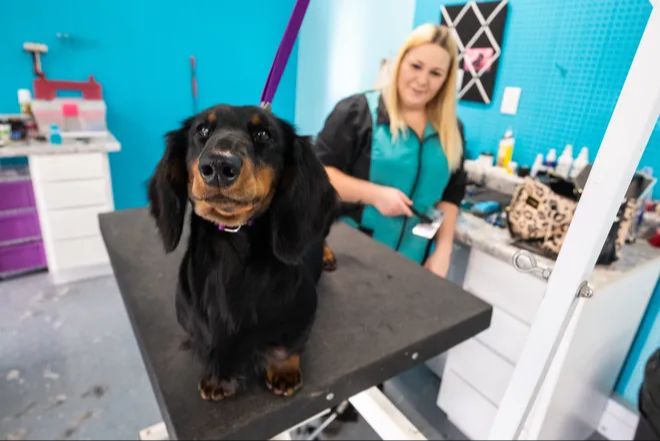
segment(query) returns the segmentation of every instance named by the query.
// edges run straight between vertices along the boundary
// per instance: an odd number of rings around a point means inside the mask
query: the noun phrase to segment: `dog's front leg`
[[[245,385],[247,377],[246,373],[249,368],[249,357],[235,350],[231,351],[226,351],[214,350],[208,358],[208,364],[206,368],[206,373],[202,378],[199,384],[200,397],[204,400],[219,401],[236,395]]]
[[[199,384],[199,389],[200,395],[203,400],[219,401],[233,396],[240,390],[240,382],[238,378],[234,377],[220,377],[214,374],[206,374],[201,380]]]
[[[287,351],[284,347],[272,347],[267,350],[265,355],[266,361],[266,385],[270,391],[279,396],[291,396],[302,387],[303,383],[302,372],[300,368],[300,354]]]

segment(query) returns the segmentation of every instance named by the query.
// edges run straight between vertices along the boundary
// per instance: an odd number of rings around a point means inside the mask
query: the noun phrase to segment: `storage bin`
[[[43,244],[41,240],[32,242],[8,246],[0,247],[0,277],[5,277],[17,273],[45,268],[47,267],[47,263]]]
[[[66,106],[75,106],[78,120],[76,125],[76,130],[89,131],[107,131],[106,116],[106,103],[102,100],[88,100],[77,98],[57,98],[52,100],[34,100],[32,103],[32,110],[38,126],[39,133],[45,136],[49,136],[49,129],[51,124],[58,124],[62,132],[66,132],[67,128],[63,108]]]
[[[11,210],[34,207],[35,203],[31,181],[27,179],[25,180],[21,180],[4,182],[0,182],[0,211]]]
[[[8,243],[15,242],[25,239],[36,239],[41,237],[38,214],[35,209],[16,212],[0,212],[0,246]]]

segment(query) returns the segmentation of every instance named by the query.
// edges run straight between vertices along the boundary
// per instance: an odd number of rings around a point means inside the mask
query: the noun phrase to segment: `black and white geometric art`
[[[470,1],[465,4],[441,7],[441,23],[449,27],[457,43],[459,50],[459,59],[458,98],[470,101],[475,101],[488,104],[491,100],[497,72],[498,60],[501,54],[501,46],[508,8],[508,0],[482,2]]]

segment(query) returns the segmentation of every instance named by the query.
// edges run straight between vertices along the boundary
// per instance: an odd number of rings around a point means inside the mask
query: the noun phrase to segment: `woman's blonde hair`
[[[383,96],[390,120],[390,127],[394,141],[407,127],[401,115],[400,106],[400,99],[397,87],[397,81],[403,59],[411,49],[429,43],[437,44],[448,52],[450,59],[450,63],[445,82],[437,94],[427,105],[427,114],[429,121],[438,132],[441,144],[448,161],[451,170],[455,170],[460,164],[463,148],[456,112],[457,94],[456,90],[458,55],[457,46],[447,27],[431,24],[425,24],[415,28],[400,49],[392,67],[390,80],[383,90]]]

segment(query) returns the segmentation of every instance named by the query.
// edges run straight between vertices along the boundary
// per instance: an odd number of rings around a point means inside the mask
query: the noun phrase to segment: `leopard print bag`
[[[507,210],[507,218],[509,229],[513,238],[537,242],[542,250],[558,254],[573,216],[577,203],[569,199],[554,193],[550,187],[531,178],[526,178],[522,184],[515,190],[512,200]]]
[[[507,210],[507,218],[508,224],[512,237],[519,239],[530,240],[540,240],[545,237],[549,228],[550,216],[547,202],[552,193],[550,188],[530,178],[526,178],[523,183],[516,188],[510,204]]]
[[[511,236],[515,239],[521,239],[527,242],[534,243],[538,249],[552,255],[558,255],[577,207],[577,201],[568,198],[557,194],[548,186],[531,178],[525,178],[524,182],[516,189],[507,211],[507,222]],[[608,247],[607,241],[599,259],[598,263],[610,263],[617,259],[624,244],[633,219],[635,203],[632,199],[623,203],[613,226],[612,244],[613,248],[610,256],[604,254]]]

